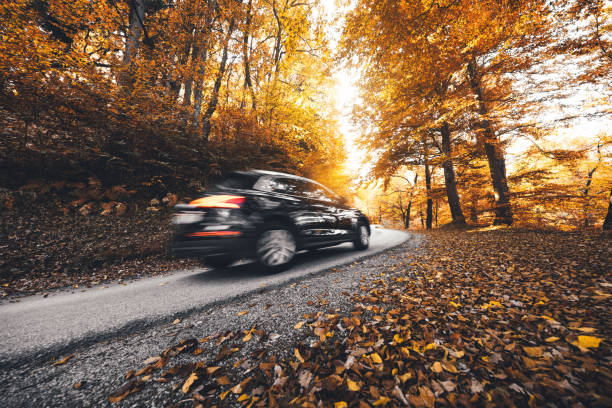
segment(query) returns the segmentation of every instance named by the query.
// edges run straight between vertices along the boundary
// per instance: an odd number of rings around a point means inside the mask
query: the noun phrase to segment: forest
[[[377,0],[302,1],[298,0],[104,0],[16,0],[0,4],[0,212],[40,211],[60,215],[134,215],[146,208],[152,213],[200,192],[217,175],[235,169],[258,168],[285,171],[314,178],[366,208],[373,223],[386,221],[404,227],[430,228],[445,225],[524,225],[568,230],[610,228],[612,181],[610,110],[612,47],[610,5],[600,0],[545,1]],[[351,69],[358,73],[359,97],[354,100],[351,119],[358,130],[359,171],[350,171],[346,136],[339,130],[335,83],[338,76]]]

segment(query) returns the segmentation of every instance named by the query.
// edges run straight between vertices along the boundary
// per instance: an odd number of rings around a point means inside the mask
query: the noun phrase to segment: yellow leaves
[[[581,327],[577,328],[577,330],[583,333],[594,333],[596,330],[594,328],[588,327]]]
[[[372,406],[384,406],[388,404],[391,401],[390,398],[384,396],[380,396],[380,398],[372,404],[374,405]]]
[[[402,344],[404,340],[403,339],[399,334],[395,334],[393,338],[396,344]]]
[[[187,394],[190,388],[193,384],[198,378],[197,374],[194,371],[188,378],[182,386],[182,388],[181,389],[184,394]]]
[[[302,328],[305,323],[304,321],[302,321],[298,322],[298,323],[294,325],[294,329],[298,330]]]
[[[409,372],[403,374],[398,376],[402,383],[404,383],[408,380],[412,378],[412,374]]]
[[[423,348],[422,352],[424,353],[429,350],[436,349],[438,348],[437,344],[433,343],[429,343]],[[418,350],[414,350],[417,351],[418,353]]]
[[[545,342],[549,343],[558,341],[559,340],[561,339],[558,337],[552,336],[547,338],[546,337]]]
[[[334,408],[347,408],[348,406],[346,402],[344,401],[337,401],[339,402],[334,402]]]
[[[350,391],[358,391],[361,389],[361,385],[357,382],[353,381],[349,378],[347,378],[347,386]]]
[[[443,368],[441,363],[437,361],[431,366],[431,370],[435,373],[439,373],[443,372]]]
[[[441,363],[441,364],[444,369],[445,370],[451,373],[458,373],[458,371],[454,364],[453,364],[450,362],[445,361]]]
[[[528,356],[537,358],[542,357],[543,353],[543,351],[541,347],[523,347],[523,349]]]
[[[247,342],[251,340],[252,338],[252,336],[255,330],[255,326],[248,331],[244,331],[245,335],[242,340],[243,342]]]
[[[232,390],[228,390],[226,391],[221,393],[220,396],[221,401],[223,401],[231,391]]]
[[[248,312],[248,310],[243,311],[239,312],[238,311],[237,316],[243,316],[247,314]]]
[[[381,364],[383,363],[382,359],[379,354],[375,352],[375,353],[370,354],[369,356],[372,361],[377,364]]]
[[[294,356],[302,363],[304,363],[304,360],[299,351],[297,348],[294,348]]]
[[[587,350],[590,348],[598,348],[600,343],[603,339],[592,336],[580,335],[579,335],[577,340],[571,343],[573,345],[577,347],[583,351]]]

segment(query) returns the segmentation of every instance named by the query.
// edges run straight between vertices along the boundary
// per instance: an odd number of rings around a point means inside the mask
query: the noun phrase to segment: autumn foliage
[[[380,208],[387,207],[387,214],[396,213],[406,226],[405,213],[398,209],[413,200],[429,229],[438,207],[442,209],[440,223],[490,222],[509,225],[515,222],[568,228],[601,225],[609,203],[611,187],[610,134],[604,126],[600,134],[568,134],[568,129],[579,131],[585,123],[609,123],[610,69],[612,60],[609,9],[603,2],[493,1],[388,1],[360,0],[347,12],[341,54],[361,72],[363,83],[362,100],[353,114],[362,129],[362,145],[370,151],[374,164],[370,179],[385,179]],[[416,173],[421,184],[396,180],[388,189],[392,175],[413,179]],[[386,197],[395,190],[394,198]]]
[[[113,187],[138,191],[147,200],[171,193],[191,194],[199,190],[214,176],[224,171],[251,167],[284,170],[307,175],[326,172],[312,164],[323,163],[336,172],[343,155],[342,143],[336,132],[325,89],[331,76],[325,36],[310,4],[285,1],[188,0],[175,2],[151,0],[90,2],[80,1],[19,0],[0,4],[0,118],[3,135],[0,144],[1,184],[12,190],[51,182],[98,183],[103,191]],[[70,184],[60,196],[59,209],[69,208],[66,193],[83,197],[86,189]],[[13,208],[25,200],[11,196],[2,202],[4,208]]]

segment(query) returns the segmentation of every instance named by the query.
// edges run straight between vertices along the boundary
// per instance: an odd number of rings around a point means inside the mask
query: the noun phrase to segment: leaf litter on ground
[[[271,337],[256,327],[237,332],[220,333],[201,340],[187,339],[161,353],[159,359],[136,372],[131,380],[108,398],[114,403],[146,386],[145,376],[159,382],[174,382],[177,402],[190,393],[194,407],[224,406],[267,407],[285,406],[326,407],[412,406],[417,407],[452,406],[611,406],[612,377],[609,316],[610,308],[612,243],[610,239],[599,235],[502,230],[482,232],[441,231],[426,233],[419,251],[400,268],[380,272],[380,278],[350,295],[353,308],[343,312],[324,310],[324,304],[318,303],[321,311],[306,315],[294,328],[302,336],[293,344],[282,344],[273,349],[258,347]],[[200,354],[208,358],[196,359],[197,344],[206,343],[215,352]],[[191,359],[164,369],[175,356],[191,354]]]

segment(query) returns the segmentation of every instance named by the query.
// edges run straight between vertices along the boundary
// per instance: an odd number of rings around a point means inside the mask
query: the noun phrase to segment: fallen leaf
[[[303,321],[302,321],[298,322],[298,323],[294,325],[294,329],[298,330],[303,326],[305,322]]]
[[[352,379],[347,378],[347,386],[350,391],[358,391],[361,389],[361,385],[357,382],[350,380]]]
[[[600,343],[602,339],[595,337],[591,336],[579,335],[577,341],[572,342],[572,344],[585,349],[592,348],[598,348]]]
[[[526,353],[528,355],[531,357],[542,357],[543,353],[543,351],[541,347],[523,347],[523,349]]]
[[[182,388],[181,389],[184,394],[187,394],[190,388],[193,384],[198,378],[197,374],[194,371],[188,378],[182,386]]]
[[[472,393],[475,394],[482,392],[484,389],[482,383],[475,379],[472,379],[470,388]]]
[[[243,311],[239,312],[238,311],[237,316],[242,316],[247,314],[248,312],[248,310]]]
[[[158,357],[151,357],[144,361],[143,364],[147,365],[152,364],[157,362],[161,357],[157,356]]]
[[[116,392],[112,394],[108,397],[109,402],[114,403],[118,402],[122,400],[129,395],[140,390],[141,381],[137,380],[132,380],[123,386]]]
[[[174,320],[172,324],[176,325],[177,324],[181,322],[181,320],[177,318],[177,319]]]
[[[390,398],[383,396],[381,396],[378,400],[373,403],[373,406],[384,406],[388,404],[391,401]]]
[[[371,356],[370,357],[373,362],[377,364],[381,364],[383,363],[382,359],[378,353],[373,353],[369,355]]]
[[[74,356],[72,355],[68,355],[62,359],[57,361],[52,364],[53,366],[57,366],[61,365],[66,364],[68,360],[69,360]]]
[[[299,351],[297,348],[294,348],[294,356],[302,363],[304,363],[304,360]]]
[[[435,361],[431,367],[431,370],[435,373],[440,373],[444,370],[441,363],[437,361],[436,362]]]
[[[584,333],[594,333],[596,331],[595,328],[587,327],[578,327],[577,330]]]
[[[445,391],[449,392],[453,392],[454,391],[456,387],[455,383],[449,380],[450,381],[441,381],[439,382],[442,387],[443,387]]]

